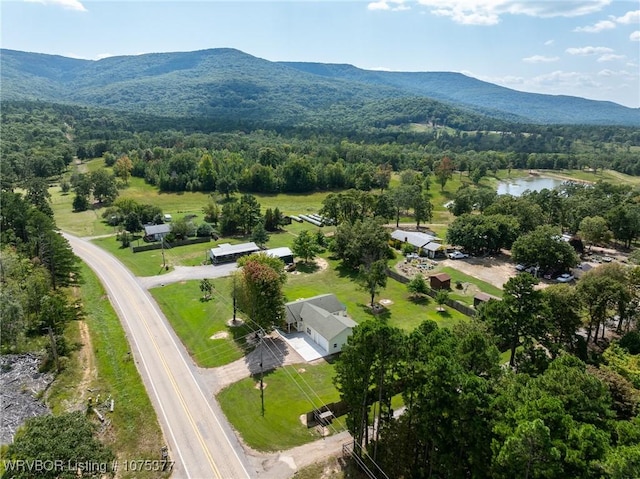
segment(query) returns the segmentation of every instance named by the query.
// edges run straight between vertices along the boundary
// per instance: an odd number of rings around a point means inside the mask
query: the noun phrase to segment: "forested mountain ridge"
[[[436,72],[385,72],[364,70],[348,65],[278,62],[270,62],[233,49],[214,49],[191,52],[165,53],[112,57],[96,61],[2,49],[0,58],[2,81],[1,100],[38,100],[61,103],[73,103],[170,116],[193,116],[232,121],[260,122],[275,125],[316,127],[343,122],[353,124],[343,118],[365,113],[364,125],[397,124],[399,118],[407,122],[448,121],[433,111],[458,109],[454,116],[471,115],[465,123],[495,119],[524,123],[593,124],[640,126],[640,109],[627,108],[614,103],[588,100],[582,98],[524,93],[477,80],[458,73]],[[426,102],[432,111],[419,115],[414,111],[408,116],[402,109],[413,101]],[[394,110],[393,118],[389,120],[388,109]]]
[[[282,62],[296,69],[328,78],[346,79],[368,84],[399,88],[409,93],[469,108],[492,117],[508,114],[511,118],[518,117],[528,122],[570,124],[582,123],[597,124],[624,124],[637,125],[640,120],[640,110],[627,108],[612,102],[597,101],[565,95],[550,95],[522,92],[479,80],[460,73],[450,72],[400,72],[363,70],[351,65],[295,62]]]

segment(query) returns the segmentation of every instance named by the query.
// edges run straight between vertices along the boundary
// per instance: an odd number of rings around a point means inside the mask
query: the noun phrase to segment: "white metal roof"
[[[406,242],[416,247],[422,247],[427,244],[436,239],[436,237],[432,235],[424,233],[400,230],[394,230],[391,235],[392,238],[402,242]]]
[[[210,253],[212,257],[226,256],[229,255],[243,253],[259,251],[260,249],[253,241],[248,243],[236,244],[235,245],[227,244],[222,244],[218,245],[218,247],[210,249]]]

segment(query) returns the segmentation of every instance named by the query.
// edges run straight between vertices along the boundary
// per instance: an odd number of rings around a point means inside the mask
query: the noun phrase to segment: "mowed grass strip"
[[[106,293],[95,274],[83,264],[82,273],[84,281],[80,292],[85,311],[97,367],[97,377],[92,383],[92,394],[95,399],[99,393],[102,401],[110,395],[114,400],[115,407],[113,413],[106,413],[107,418],[113,422],[106,435],[107,441],[120,460],[159,460],[161,456],[161,448],[165,443],[157,418],[132,356],[129,354],[130,348],[121,324],[107,297]],[[156,472],[137,471],[130,473],[122,471],[122,477],[142,478],[167,477]]]
[[[286,450],[319,439],[320,435],[315,428],[308,429],[300,420],[300,416],[323,404],[330,403],[339,400],[339,394],[333,384],[334,368],[329,362],[313,365],[306,364],[287,366],[264,374],[264,393],[265,415],[261,415],[261,396],[259,386],[259,376],[244,379],[225,388],[217,396],[223,412],[248,446],[259,451],[269,451]],[[339,433],[344,427],[342,421],[334,421],[334,427]]]
[[[449,274],[451,278],[451,297],[468,305],[473,305],[473,298],[476,294],[464,294],[463,291],[455,289],[455,283],[459,281],[461,283],[469,283],[477,286],[479,290],[485,293],[501,298],[504,292],[501,289],[474,277],[468,275],[450,267],[437,268],[437,272],[443,272]]]
[[[160,307],[191,356],[200,367],[218,367],[229,363],[241,358],[245,351],[245,344],[244,337],[252,331],[247,326],[229,327],[226,323],[233,315],[232,298],[231,293],[232,285],[230,277],[213,281],[215,289],[210,300],[201,301],[203,294],[200,290],[200,281],[191,281],[172,284],[150,290]],[[218,339],[210,339],[217,333],[224,333],[218,335]]]

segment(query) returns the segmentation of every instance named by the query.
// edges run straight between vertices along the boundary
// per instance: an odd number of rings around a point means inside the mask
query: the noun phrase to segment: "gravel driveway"
[[[136,277],[143,287],[147,289],[177,282],[190,280],[213,279],[228,276],[237,269],[237,264],[235,262],[219,265],[189,266],[177,266],[170,272],[162,275],[143,277]]]

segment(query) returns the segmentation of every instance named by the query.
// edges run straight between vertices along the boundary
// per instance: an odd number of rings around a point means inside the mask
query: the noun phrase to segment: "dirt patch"
[[[481,292],[480,288],[476,285],[472,283],[464,282],[462,283],[461,284],[462,288],[460,289],[454,286],[453,291],[462,293],[469,296],[474,296],[479,293]]]
[[[325,259],[321,258],[316,258],[315,263],[318,267],[320,272],[321,271],[326,270],[328,267],[328,263]]]
[[[268,384],[265,382],[262,383],[262,389],[259,381],[254,385],[255,389],[259,389],[257,390],[263,389],[263,390],[267,388]]]
[[[225,331],[220,331],[209,337],[213,340],[221,339],[225,339],[229,337],[229,333]]]
[[[380,304],[387,306],[393,304],[393,301],[389,299],[380,299]]]
[[[462,260],[452,260],[448,259],[439,261],[439,266],[447,266],[479,279],[500,288],[512,277],[517,274],[514,263],[506,256],[501,255],[496,257],[476,258],[470,258]]]
[[[303,373],[306,372],[306,369],[304,368],[300,368],[296,371],[299,373]]]
[[[97,376],[97,369],[95,363],[95,357],[93,353],[92,342],[87,323],[84,321],[79,321],[79,329],[82,346],[78,353],[79,361],[83,370],[83,375],[77,387],[79,395],[79,403],[81,404],[85,402],[87,398],[87,393],[90,386]]]
[[[238,318],[235,319],[235,320],[232,318],[226,322],[227,326],[232,327],[238,327],[244,325],[244,321],[242,319]]]

